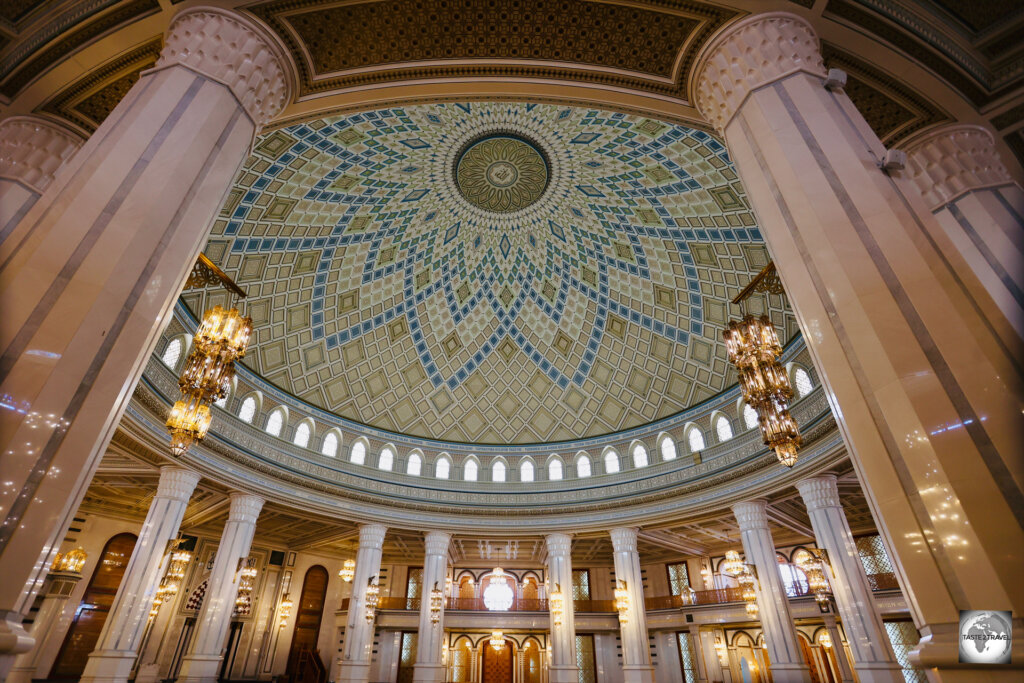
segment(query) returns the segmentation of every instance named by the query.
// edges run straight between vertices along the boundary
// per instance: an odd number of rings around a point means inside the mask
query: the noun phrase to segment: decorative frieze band
[[[811,511],[831,507],[837,508],[841,506],[836,477],[832,475],[824,475],[804,480],[796,484],[807,509]]]
[[[907,158],[907,174],[920,191],[928,206],[934,210],[948,203],[969,190],[1011,183],[1012,179],[997,153],[992,134],[982,126],[963,124],[952,124],[938,127],[922,137],[916,139],[906,148]]]
[[[783,12],[772,12],[751,16],[729,27],[706,47],[695,70],[695,104],[705,118],[723,133],[726,126],[749,92],[763,85],[800,71],[824,77],[826,73],[816,34],[809,23],[796,15]]]
[[[275,116],[291,101],[294,88],[287,55],[270,35],[249,18],[239,13],[212,7],[193,7],[178,13],[171,21],[156,68],[177,64],[183,64],[229,87],[250,116],[258,129]]]
[[[52,181],[57,170],[81,148],[85,141],[70,130],[39,116],[13,116],[0,122],[0,177],[6,177],[20,182],[41,194]]]
[[[768,521],[766,511],[766,501],[762,500],[756,500],[738,503],[733,505],[732,509],[741,531],[760,529],[768,530]]]

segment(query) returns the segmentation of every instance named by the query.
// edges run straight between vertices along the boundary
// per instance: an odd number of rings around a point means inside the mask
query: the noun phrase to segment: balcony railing
[[[448,599],[446,609],[456,611],[490,611],[486,605],[483,598],[471,598],[453,597]],[[515,597],[511,605],[508,610],[501,611],[520,612],[544,612],[548,611],[547,599],[533,599],[521,598]]]

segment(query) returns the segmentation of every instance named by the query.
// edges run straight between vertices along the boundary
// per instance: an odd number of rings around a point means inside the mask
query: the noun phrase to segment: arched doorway
[[[50,673],[50,679],[78,679],[83,672],[90,653],[94,650],[137,540],[135,534],[123,533],[110,538],[104,547],[98,562]]]
[[[320,565],[314,565],[307,570],[303,582],[287,664],[286,673],[291,674],[296,671],[296,666],[300,653],[304,651],[316,652],[326,594],[328,579],[328,571]]]
[[[481,683],[512,683],[513,677],[514,645],[510,639],[506,638],[505,645],[501,650],[497,650],[489,644],[489,640],[485,638],[482,643],[483,651],[483,661]]]

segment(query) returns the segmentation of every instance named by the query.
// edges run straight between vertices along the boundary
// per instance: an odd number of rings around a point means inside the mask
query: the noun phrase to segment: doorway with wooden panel
[[[485,638],[482,644],[483,650],[482,683],[512,683],[513,679],[514,644],[507,638],[504,646],[498,651]]]
[[[292,639],[287,662],[286,674],[294,675],[300,654],[305,651],[316,652],[328,583],[328,571],[320,565],[314,565],[308,569],[305,575],[299,600]]]

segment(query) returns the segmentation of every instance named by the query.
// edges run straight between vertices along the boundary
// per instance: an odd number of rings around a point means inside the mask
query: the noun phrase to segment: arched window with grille
[[[311,433],[311,428],[308,422],[305,421],[300,423],[296,429],[293,441],[294,444],[302,448],[307,448],[309,444]]]
[[[391,471],[393,467],[394,457],[394,451],[389,447],[385,446],[380,453],[378,461],[378,469],[386,471]]]
[[[285,415],[283,409],[279,408],[273,410],[268,418],[265,428],[265,431],[272,436],[279,437],[283,428],[285,420]]]
[[[365,463],[366,445],[363,440],[359,440],[352,444],[350,455],[350,462],[361,465]]]
[[[677,449],[674,441],[670,436],[666,435],[661,438],[659,447],[661,455],[663,461],[667,461],[674,460],[677,456]]]
[[[750,405],[744,404],[742,412],[744,424],[747,429],[752,429],[758,426],[758,418],[757,413]]]
[[[439,479],[449,479],[451,464],[448,458],[444,456],[440,456],[435,463],[435,477]]]
[[[493,462],[491,469],[491,480],[495,482],[505,482],[506,478],[506,464],[500,460],[497,460]]]
[[[470,458],[465,461],[463,468],[464,481],[477,481],[478,477],[478,465],[475,459]]]
[[[705,446],[705,443],[703,435],[699,428],[695,427],[691,427],[690,431],[688,432],[687,439],[690,451],[694,453],[704,450]]]
[[[414,452],[410,454],[407,463],[407,469],[406,473],[413,476],[418,476],[421,474],[422,464],[422,458],[418,453]]]
[[[172,369],[176,368],[183,352],[184,344],[182,338],[178,337],[171,340],[166,347],[162,356],[162,360],[165,365]]]
[[[796,367],[793,373],[793,378],[794,388],[798,397],[803,397],[809,394],[813,389],[813,385],[809,373],[804,369],[800,367]]]
[[[238,417],[241,421],[251,424],[255,416],[257,406],[255,398],[251,396],[244,399],[240,408]]]
[[[523,460],[520,465],[520,481],[525,482],[530,482],[534,481],[534,464],[529,460]]]
[[[321,449],[322,454],[329,457],[336,457],[339,444],[337,434],[333,432],[328,432],[323,441]]]
[[[548,464],[548,479],[552,481],[562,480],[563,476],[563,466],[561,460],[557,458],[552,458]]]
[[[592,472],[592,467],[590,457],[584,454],[582,454],[577,457],[575,465],[576,469],[577,477],[584,478],[591,476]]]
[[[648,459],[648,454],[647,450],[643,444],[638,443],[633,446],[632,452],[633,466],[637,468],[645,467],[649,464]]]
[[[613,450],[610,450],[605,453],[603,460],[606,473],[615,473],[619,472],[620,468],[619,456],[617,452]]]
[[[733,434],[731,425],[728,419],[723,415],[718,415],[715,420],[715,430],[719,443],[724,442],[732,438]]]

